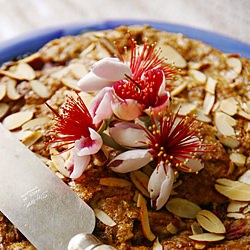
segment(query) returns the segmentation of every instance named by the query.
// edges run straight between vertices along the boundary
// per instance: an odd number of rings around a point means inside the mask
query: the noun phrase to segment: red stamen
[[[59,143],[59,146],[71,144],[82,137],[90,137],[89,127],[94,128],[93,121],[91,116],[86,106],[78,94],[76,100],[72,96],[68,96],[66,101],[64,105],[60,109],[60,113],[53,109],[50,105],[46,103],[47,106],[51,109],[55,116],[54,119],[55,123],[49,131],[50,138],[51,143]]]

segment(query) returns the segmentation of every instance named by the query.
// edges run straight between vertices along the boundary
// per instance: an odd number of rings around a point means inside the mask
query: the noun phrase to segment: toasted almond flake
[[[26,57],[22,58],[19,62],[29,63],[39,58],[41,57],[39,56],[41,56],[39,52],[35,52],[37,53],[34,53]]]
[[[211,119],[209,115],[206,115],[202,109],[196,109],[196,119],[200,121],[208,123],[211,122]]]
[[[241,219],[245,218],[245,215],[241,213],[229,213],[228,212],[227,217],[237,219]]]
[[[9,105],[5,103],[0,103],[0,119],[4,117],[7,113],[9,109]]]
[[[167,63],[172,64],[173,62],[175,66],[179,68],[185,68],[187,66],[187,62],[186,61],[183,57],[177,50],[172,47],[168,45],[165,45],[161,47],[162,53],[161,55],[166,58]]]
[[[177,234],[178,230],[176,227],[176,225],[175,227],[171,221],[167,226],[166,229],[167,227],[167,231],[174,235],[175,234]]]
[[[219,133],[225,136],[235,136],[235,132],[232,126],[235,126],[237,121],[228,115],[218,111],[215,114],[215,124],[217,129]]]
[[[202,234],[203,232],[203,231],[200,225],[196,222],[195,222],[191,224],[191,229],[193,234]]]
[[[26,122],[32,119],[33,115],[33,112],[29,111],[22,111],[24,112],[20,112],[14,113],[4,118],[6,119],[3,120],[3,124],[7,129],[12,130],[13,130],[20,127]]]
[[[86,75],[88,72],[88,70],[87,70],[85,65],[83,64],[77,63],[73,63],[69,65],[69,68],[71,72],[77,80],[78,79],[79,79]]]
[[[163,248],[163,247],[160,243],[158,239],[159,238],[156,238],[153,244],[153,250],[162,250]]]
[[[210,112],[213,106],[215,101],[215,97],[214,95],[209,93],[208,91],[205,96],[205,97],[203,105],[203,110],[206,115],[208,115]]]
[[[171,90],[171,95],[172,97],[178,95],[179,94],[187,87],[188,83],[189,82],[185,82],[183,83],[178,86],[172,91]]]
[[[238,147],[239,147],[240,143],[240,141],[234,136],[229,136],[219,135],[219,139],[222,144],[230,148],[234,149]]]
[[[228,66],[233,69],[236,73],[240,74],[242,70],[242,64],[239,58],[231,57],[226,60],[228,61],[226,61]]]
[[[92,100],[94,99],[94,95],[91,94],[83,91],[82,90],[79,94],[79,95],[87,107],[90,107]]]
[[[36,142],[42,137],[42,133],[39,131],[35,131],[33,132],[21,141],[28,147],[32,146],[35,142]]]
[[[147,206],[145,198],[144,199],[140,193],[139,196],[141,196],[140,213],[140,217],[141,221],[142,229],[144,235],[149,241],[153,241],[155,238],[155,236],[151,230],[149,222],[149,220]]]
[[[221,101],[220,106],[220,110],[227,114],[231,116],[235,115],[237,112],[238,107],[237,102],[232,96],[231,98],[225,99]]]
[[[193,112],[194,110],[195,112],[196,106],[196,105],[192,103],[182,103],[180,106],[180,108],[178,114],[179,115],[184,116],[189,114]]]
[[[243,209],[248,205],[248,202],[247,202],[231,201],[228,206],[227,208],[227,212],[230,213],[240,212]]]
[[[190,75],[194,77],[194,79],[201,83],[205,83],[206,82],[206,78],[207,78],[205,74],[198,70],[192,69],[193,70],[189,70]]]
[[[30,83],[33,91],[39,96],[42,98],[46,99],[50,97],[51,94],[48,88],[41,82],[37,80],[32,80]]]
[[[245,209],[244,207],[243,214],[246,214],[250,212],[250,204],[248,204],[248,205]]]
[[[55,78],[59,80],[68,75],[70,71],[70,68],[68,67],[64,67],[62,68],[61,68],[57,71],[52,74],[51,77]]]
[[[65,77],[61,79],[62,82],[65,86],[70,88],[71,89],[75,90],[80,91],[80,90],[77,85],[77,80],[72,78],[68,76],[69,77]]]
[[[213,95],[215,94],[216,84],[217,86],[217,80],[214,79],[210,77],[209,78],[208,76],[206,85],[205,89],[207,92]]]
[[[12,79],[9,79],[8,83],[7,84],[7,96],[12,100],[17,100],[21,98],[21,95],[17,92],[16,87],[16,81]]]
[[[146,174],[141,171],[137,170],[130,173],[130,176],[131,180],[136,187],[141,193],[147,197],[149,197],[149,193],[147,189],[148,185],[149,178]]]
[[[242,117],[248,120],[250,120],[250,114],[245,112],[246,111],[240,110],[239,110],[237,114]]]
[[[228,179],[222,178],[216,180],[217,184],[215,184],[215,188],[218,192],[232,200],[239,201],[250,201],[250,185],[239,181],[233,181]]]
[[[21,141],[25,139],[27,137],[32,134],[32,131],[27,130],[29,131],[27,131],[19,130],[17,131],[13,131],[12,133],[15,137]]]
[[[196,218],[199,224],[206,230],[211,233],[225,233],[226,231],[224,224],[221,221],[215,214],[210,211],[206,210],[202,210],[197,213]]]
[[[0,101],[4,98],[7,92],[7,88],[5,83],[4,82],[0,82]]]
[[[225,237],[225,236],[212,233],[201,233],[203,234],[198,234],[189,236],[190,239],[198,241],[212,242],[216,241],[220,241],[224,239]]]
[[[61,155],[56,149],[52,148],[50,148],[51,161],[52,161],[56,169],[62,174],[67,177],[71,176],[70,175],[69,171],[66,169],[65,165],[65,161],[63,157]]]
[[[206,243],[202,242],[204,243],[195,243],[194,248],[197,249],[205,249],[206,247]]]
[[[244,128],[246,132],[249,132],[250,130],[250,120],[248,123],[247,121],[244,125]]]
[[[199,70],[202,65],[202,63],[201,62],[197,62],[189,61],[188,64],[189,68],[192,69]]]
[[[33,130],[39,128],[45,124],[49,122],[49,118],[47,117],[39,117],[34,119],[33,119],[27,122],[22,126],[22,130]]]
[[[94,208],[94,212],[96,217],[104,224],[111,227],[114,227],[116,224],[110,216],[102,210],[97,208]]]
[[[100,185],[112,187],[127,187],[131,186],[131,182],[128,181],[124,179],[120,178],[111,177],[107,177],[105,178],[100,178],[100,182],[99,180]]]
[[[34,69],[28,64],[24,62],[20,62],[20,63],[11,67],[10,67],[8,71],[0,70],[0,74],[2,74],[10,77],[11,78],[19,80],[32,80],[34,79],[36,75]]]
[[[242,167],[245,165],[246,161],[246,156],[240,153],[238,153],[234,152],[230,154],[230,160],[234,163],[237,165],[235,166]]]
[[[101,43],[97,43],[96,48],[96,52],[95,57],[98,59],[107,58],[105,57],[110,57],[110,53],[108,51]]]
[[[238,180],[243,183],[248,184],[250,185],[250,170],[247,170],[244,174],[240,176]]]
[[[250,113],[250,101],[246,101],[248,102],[242,104],[242,107],[246,113],[247,112],[249,115]]]
[[[220,105],[220,101],[218,101],[220,100],[216,101],[212,109],[212,112],[215,112],[219,109]]]
[[[167,210],[175,215],[176,215],[182,218],[195,218],[197,214],[201,209],[198,205],[188,200],[180,198],[174,198],[170,200],[169,200],[167,204],[166,205]]]

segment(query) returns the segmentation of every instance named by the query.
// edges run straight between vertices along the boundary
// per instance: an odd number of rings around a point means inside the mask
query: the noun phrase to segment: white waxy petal
[[[138,149],[134,150],[130,150],[120,154],[113,159],[108,165],[114,172],[125,173],[133,171],[139,169],[147,164],[151,161],[152,155],[150,154],[148,149]]]
[[[112,86],[114,82],[113,81],[109,81],[103,78],[101,78],[97,76],[92,72],[89,72],[88,74],[83,77],[83,78],[79,80],[77,84],[79,88],[83,91],[88,92],[98,91],[105,87],[110,86]]]
[[[87,167],[90,161],[90,156],[88,155],[83,156],[79,156],[75,154],[74,157],[74,162],[73,171],[70,176],[70,178],[75,179],[79,178]]]
[[[172,168],[170,167],[167,168],[167,173],[165,173],[165,170],[163,165],[162,164],[157,168],[156,168],[150,177],[148,185],[148,192],[149,190],[151,200],[156,200],[155,204],[156,208],[156,210],[158,210],[164,206],[168,199],[172,190],[172,188],[174,180],[174,172]]]
[[[110,128],[109,131],[112,138],[119,144],[126,147],[142,147],[146,145],[146,142],[147,138],[146,138],[144,130],[137,126],[133,123],[125,122],[121,122],[116,124],[115,125],[115,126]]]
[[[117,81],[121,80],[125,78],[125,75],[127,75],[131,76],[133,74],[132,73],[130,69],[127,65],[116,58],[110,58],[112,57],[108,58],[104,58],[97,62],[93,65],[92,72],[97,76],[101,78],[105,79],[109,81]]]

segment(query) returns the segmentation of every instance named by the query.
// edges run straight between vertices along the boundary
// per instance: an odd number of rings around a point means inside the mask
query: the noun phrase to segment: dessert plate
[[[0,43],[0,64],[14,59],[23,55],[35,52],[50,40],[64,36],[71,35],[75,35],[83,32],[87,32],[93,30],[97,30],[112,29],[122,25],[126,25],[141,24],[139,25],[147,24],[157,29],[174,33],[181,33],[190,38],[200,40],[226,53],[239,53],[243,57],[250,59],[250,45],[244,43],[232,38],[211,32],[185,26],[162,22],[131,20],[109,20],[111,21],[106,21],[91,23],[81,23],[42,29],[26,34],[17,37]]]

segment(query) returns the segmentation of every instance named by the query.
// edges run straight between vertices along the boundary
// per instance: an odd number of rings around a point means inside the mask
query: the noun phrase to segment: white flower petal
[[[110,127],[109,131],[111,136],[114,140],[114,141],[123,146],[128,147],[145,147],[147,139],[145,133],[145,131],[133,123],[129,122],[120,122],[116,124],[115,123],[114,127]]]
[[[119,118],[126,121],[130,121],[133,120],[142,114],[142,108],[140,104],[135,100],[131,99],[127,99],[122,102],[116,102],[112,103],[112,108],[115,115]]]
[[[98,91],[105,87],[110,86],[111,86],[115,83],[113,81],[109,81],[103,78],[101,78],[97,76],[92,72],[87,73],[82,79],[79,80],[77,84],[79,88],[83,91],[87,92]]]
[[[150,177],[148,185],[148,191],[149,191],[153,206],[154,207],[158,210],[164,206],[164,205],[167,201],[170,195],[174,181],[174,172],[172,168],[171,167],[167,167],[167,173],[165,173],[164,167],[162,164],[157,168],[156,168]]]
[[[150,154],[148,149],[137,149],[135,150],[130,150],[120,154],[113,159],[113,160],[109,162],[108,166],[115,172],[124,173],[130,172],[138,169],[144,166],[149,163],[152,159],[152,155]]]
[[[70,178],[75,179],[79,178],[87,167],[90,161],[90,156],[88,155],[82,156],[78,156],[76,153],[74,157],[74,162],[73,171],[70,176]]]
[[[96,73],[96,76],[100,77],[109,81],[118,81],[124,79],[125,75],[127,75],[131,76],[132,74],[131,70],[128,65],[122,62],[117,58],[113,58],[111,57],[109,58],[104,58],[100,60],[94,64],[92,70],[95,75]]]

